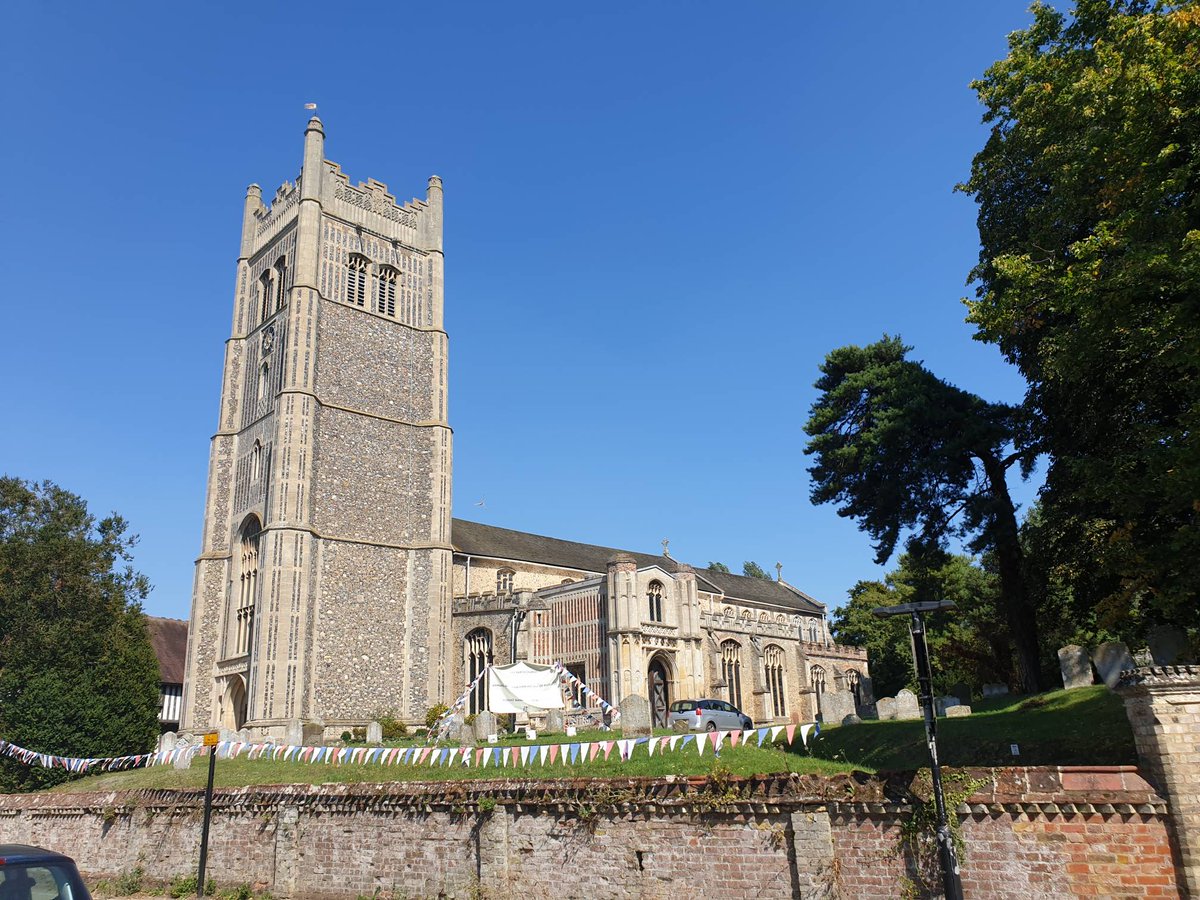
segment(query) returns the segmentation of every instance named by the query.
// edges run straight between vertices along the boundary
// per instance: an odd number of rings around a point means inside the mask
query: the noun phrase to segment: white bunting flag
[[[777,740],[779,736],[782,732],[784,726],[780,725],[777,725],[770,728],[770,739],[773,741]]]

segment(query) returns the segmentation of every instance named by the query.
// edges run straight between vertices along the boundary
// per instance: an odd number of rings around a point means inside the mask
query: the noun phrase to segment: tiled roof
[[[188,622],[183,620],[146,616],[147,627],[153,648],[158,661],[161,682],[167,684],[182,684],[184,680],[184,671],[187,646]]]
[[[639,567],[656,565],[673,574],[679,571],[679,563],[672,558],[558,539],[454,518],[452,522],[452,542],[457,552],[474,556],[535,563],[599,574],[605,573],[608,560],[619,552],[633,557]],[[729,598],[787,607],[798,611],[820,614],[823,608],[806,594],[778,581],[717,572],[706,569],[695,569],[702,590],[712,590],[702,583],[707,582]]]

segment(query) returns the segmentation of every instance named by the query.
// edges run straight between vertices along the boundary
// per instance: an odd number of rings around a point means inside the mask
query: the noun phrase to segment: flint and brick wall
[[[395,897],[666,898],[686,892],[728,897],[893,898],[918,879],[919,860],[898,844],[921,790],[909,778],[791,775],[716,782],[700,778],[364,784],[243,788],[216,793],[208,870],[222,884],[249,883],[282,898],[348,898],[380,891]],[[965,774],[982,785],[958,810],[966,851],[962,869],[969,898],[1177,897],[1164,803],[1131,767],[971,770]],[[95,878],[141,867],[150,878],[164,879],[195,871],[203,796],[198,790],[0,796],[0,842],[22,841],[65,849]]]

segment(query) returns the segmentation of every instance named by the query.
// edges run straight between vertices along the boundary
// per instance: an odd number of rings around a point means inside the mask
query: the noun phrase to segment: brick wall
[[[726,897],[895,897],[918,876],[922,855],[899,847],[900,836],[924,794],[918,782],[898,777],[792,775],[715,783],[702,779],[641,779],[594,781],[352,784],[247,788],[217,792],[210,843],[209,871],[220,883],[249,883],[281,897],[333,898],[380,892],[398,897],[595,898],[672,897],[682,891]],[[962,868],[967,897],[1178,897],[1168,841],[1165,804],[1130,767],[972,770],[965,774],[980,786],[959,809],[966,850]],[[163,879],[195,871],[203,796],[197,791],[142,791],[121,793],[0,796],[0,842],[24,841],[67,850],[91,876],[113,875],[141,865],[151,878]]]

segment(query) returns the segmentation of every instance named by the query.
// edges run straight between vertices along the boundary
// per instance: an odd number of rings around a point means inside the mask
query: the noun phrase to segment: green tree
[[[929,640],[937,690],[946,691],[959,681],[975,686],[990,682],[1008,683],[1013,673],[1006,625],[998,612],[999,578],[966,555],[932,554],[922,559],[903,553],[897,568],[880,581],[860,581],[849,591],[849,602],[834,613],[830,628],[838,642],[867,649],[876,696],[889,696],[904,687],[915,687],[910,637],[907,618],[878,619],[873,613],[874,608],[892,606],[930,596],[953,600],[958,607],[950,613],[936,613],[928,617]]]
[[[1036,617],[1025,588],[1023,556],[1015,510],[1006,481],[1007,471],[1018,462],[1027,474],[1032,456],[1023,449],[1025,420],[1019,409],[986,401],[937,378],[920,363],[907,359],[908,349],[898,337],[887,337],[866,347],[848,346],[834,350],[824,360],[816,387],[820,391],[805,428],[810,440],[804,452],[813,456],[811,500],[815,503],[837,503],[839,515],[856,519],[873,540],[878,564],[890,558],[904,533],[909,551],[921,557],[942,546],[950,536],[969,537],[972,551],[991,553],[1000,582],[1000,604],[1015,651],[1015,685],[1024,692],[1035,692],[1041,687]]]
[[[1009,53],[974,83],[992,129],[963,189],[979,203],[980,262],[972,274],[977,290],[968,312],[980,340],[995,343],[1028,381],[1027,406],[1036,416],[1037,447],[1049,457],[1043,495],[1044,547],[1059,573],[1100,612],[1100,621],[1113,627],[1148,604],[1155,616],[1190,624],[1200,585],[1200,420],[1200,42],[1200,4],[1141,0],[1079,0],[1072,18],[1035,3],[1031,28],[1009,35]]]
[[[126,535],[127,525],[118,515],[96,521],[81,498],[47,482],[38,485],[0,476],[0,735],[17,745],[58,755],[92,757],[132,754],[151,750],[157,734],[158,670],[139,603],[148,593],[148,582],[128,565],[135,538]],[[7,758],[0,761],[0,790],[22,790],[50,785],[70,777],[62,770],[27,767]]]
[[[711,561],[708,564],[707,569],[710,571],[722,573],[729,573],[730,569],[722,563]]]
[[[766,580],[774,580],[763,567],[753,561],[744,561],[742,574],[745,576],[758,578]]]

